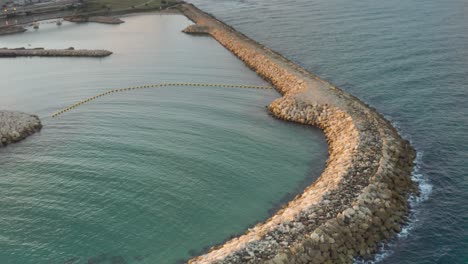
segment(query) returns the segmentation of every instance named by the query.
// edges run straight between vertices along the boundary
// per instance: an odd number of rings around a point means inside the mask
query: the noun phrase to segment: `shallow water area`
[[[117,26],[96,24],[43,24],[39,30],[0,38],[0,46],[23,47],[109,49],[115,53],[105,59],[86,58],[29,58],[1,59],[0,64],[1,79],[7,82],[1,88],[0,106],[5,109],[36,113],[43,119],[43,131],[20,143],[0,150],[1,173],[0,178],[0,226],[5,227],[0,232],[0,263],[173,263],[227,238],[268,217],[271,210],[301,190],[322,172],[326,157],[326,146],[322,133],[318,130],[276,120],[267,114],[265,106],[279,96],[274,90],[229,89],[218,87],[168,87],[114,94],[104,97],[52,119],[51,114],[78,101],[110,89],[164,82],[188,82],[268,85],[210,37],[188,36],[179,32],[191,22],[181,15],[144,14],[124,17],[125,23]]]

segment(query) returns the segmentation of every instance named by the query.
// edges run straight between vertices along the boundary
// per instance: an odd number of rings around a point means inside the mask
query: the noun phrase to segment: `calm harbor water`
[[[357,96],[383,113],[398,127],[402,135],[410,140],[419,152],[418,169],[414,175],[421,183],[422,195],[414,206],[411,225],[405,229],[405,233],[377,256],[381,263],[464,263],[468,263],[468,60],[468,6],[466,0],[439,1],[435,0],[369,0],[357,1],[335,0],[300,0],[292,1],[270,0],[190,0],[195,4],[218,17],[247,35],[279,52],[309,70]]]
[[[1,59],[0,64],[0,104],[1,108],[36,113],[42,118],[44,125],[42,132],[22,142],[0,150],[0,264],[77,263],[149,263],[174,263],[225,239],[268,217],[271,211],[320,175],[326,161],[326,144],[319,130],[277,120],[268,115],[265,106],[280,95],[273,90],[230,89],[215,87],[174,87],[114,94],[89,103],[54,119],[49,116],[57,110],[107,89],[163,82],[191,82],[268,85],[210,37],[187,36],[179,32],[191,23],[183,16],[146,14],[126,17],[123,25],[75,24],[65,23],[60,27],[50,24],[23,34],[0,38],[0,46],[14,47],[79,48],[106,48],[115,52],[111,57],[103,59],[81,58],[33,58]]]

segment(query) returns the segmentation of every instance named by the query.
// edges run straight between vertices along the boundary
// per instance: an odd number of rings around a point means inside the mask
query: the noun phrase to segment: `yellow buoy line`
[[[103,96],[108,95],[113,93],[129,91],[139,89],[155,88],[173,86],[188,86],[211,87],[235,88],[259,89],[272,89],[272,87],[268,86],[243,85],[223,84],[216,84],[194,83],[163,83],[159,84],[150,84],[146,85],[129,87],[117,89],[112,89],[107,91],[88,98],[84,100],[80,101],[76,103],[53,114],[52,119],[79,106],[99,98]]]

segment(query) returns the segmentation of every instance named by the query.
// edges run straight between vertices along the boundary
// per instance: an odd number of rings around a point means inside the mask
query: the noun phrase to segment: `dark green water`
[[[376,108],[393,122],[403,136],[410,140],[418,152],[417,169],[413,176],[420,184],[422,196],[412,203],[413,211],[411,221],[402,234],[383,249],[376,260],[381,263],[414,264],[438,263],[445,264],[468,264],[468,65],[468,2],[464,0],[362,0],[358,1],[342,0],[190,0],[247,35],[275,50],[312,72],[353,94]]]
[[[321,131],[276,120],[267,114],[265,106],[279,96],[275,91],[261,90],[189,87],[173,87],[114,94],[82,106],[55,119],[49,117],[54,111],[107,89],[171,81],[267,85],[212,38],[187,36],[179,32],[191,22],[181,16],[140,15],[123,18],[127,23],[117,26],[90,24],[65,24],[58,29],[55,25],[41,26],[39,31],[0,38],[0,46],[16,47],[25,46],[53,48],[108,48],[116,53],[105,59],[24,58],[0,60],[0,105],[2,109],[18,110],[40,114],[44,124],[43,131],[18,144],[0,150],[0,264],[75,263],[173,263],[227,238],[266,218],[273,209],[320,175],[326,160],[326,145]]]

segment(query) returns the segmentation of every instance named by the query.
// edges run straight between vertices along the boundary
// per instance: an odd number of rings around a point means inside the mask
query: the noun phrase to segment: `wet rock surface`
[[[30,115],[25,113],[8,111],[0,111],[0,148],[5,146],[9,144],[18,142],[35,133],[41,130],[42,126],[39,117],[34,115]]]
[[[183,4],[180,8],[183,13],[198,25],[190,30],[202,28],[225,47],[237,56],[266,80],[270,81],[283,96],[270,104],[268,108],[272,115],[286,121],[291,121],[318,127],[324,131],[329,148],[329,156],[326,167],[319,179],[286,205],[268,220],[255,226],[242,235],[210,249],[206,254],[190,259],[189,263],[351,263],[355,257],[370,258],[379,243],[392,237],[406,220],[409,196],[417,191],[411,179],[411,174],[415,152],[406,140],[402,139],[392,125],[378,113],[353,96],[308,72],[271,50],[255,42],[207,14],[188,4]]]

